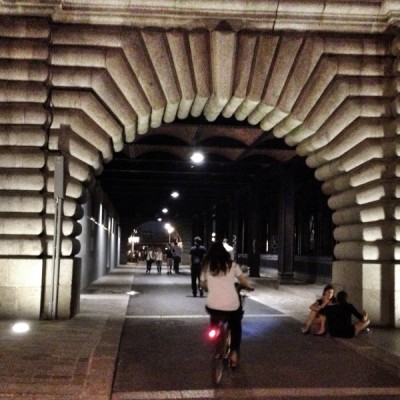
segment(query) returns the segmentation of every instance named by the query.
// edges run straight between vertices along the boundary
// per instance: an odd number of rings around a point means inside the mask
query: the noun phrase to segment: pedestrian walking
[[[160,276],[161,274],[162,266],[163,254],[161,248],[157,248],[153,255],[153,257],[154,257],[157,269],[157,272]]]
[[[168,243],[168,245],[165,250],[166,261],[167,265],[167,274],[171,274],[172,273],[173,261],[172,247],[172,243]]]
[[[180,273],[179,268],[181,260],[182,250],[182,249],[178,244],[176,240],[173,244],[172,248],[171,246],[171,250],[173,257],[173,261],[174,271],[177,275],[178,274]]]
[[[204,257],[207,251],[205,247],[201,243],[201,238],[197,236],[194,239],[194,246],[191,247],[190,252],[190,258],[191,280],[191,285],[193,296],[197,298],[197,288],[199,291],[200,297],[203,297],[203,289],[199,286],[200,284],[201,265]]]
[[[146,274],[150,274],[152,266],[154,259],[153,251],[151,247],[149,247],[147,251],[146,260]]]

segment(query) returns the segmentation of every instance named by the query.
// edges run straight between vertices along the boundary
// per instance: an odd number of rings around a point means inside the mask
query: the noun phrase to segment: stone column
[[[280,175],[279,198],[279,216],[278,235],[279,239],[278,256],[278,278],[281,283],[289,283],[293,281],[294,273],[294,267],[293,263],[294,257],[294,180],[292,174],[286,169],[281,171]]]
[[[356,123],[351,125],[330,144],[332,153],[341,148],[341,153],[335,160],[327,162],[316,170],[316,175],[319,179],[324,180],[323,191],[330,196],[328,204],[334,210],[333,221],[337,227],[334,231],[334,237],[337,243],[334,250],[334,254],[337,260],[333,264],[333,283],[337,290],[345,289],[356,306],[367,311],[374,324],[400,326],[398,292],[399,271],[398,216],[398,166],[399,130],[397,121],[399,109],[397,101],[393,100],[391,108],[394,118],[389,118],[388,113],[380,118],[371,120],[365,116],[359,119]],[[361,99],[363,110],[368,110],[370,99]],[[385,93],[391,94],[394,90],[389,84]],[[388,98],[382,98],[381,104],[388,104]]]
[[[253,277],[260,277],[260,235],[260,228],[259,207],[260,207],[258,194],[254,185],[249,186],[249,190],[247,208],[247,226],[248,238],[247,236],[248,244],[248,262],[250,270],[249,275]]]

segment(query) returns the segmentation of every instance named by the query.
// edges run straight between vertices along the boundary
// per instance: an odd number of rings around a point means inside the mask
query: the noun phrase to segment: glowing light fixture
[[[163,208],[162,211],[164,214],[168,213],[168,209],[167,208]]]
[[[30,329],[29,325],[25,322],[17,322],[19,323],[15,323],[12,327],[12,331],[15,333],[25,333],[29,331]]]
[[[171,197],[176,198],[180,197],[179,196],[179,193],[176,191],[175,191],[171,193]]]
[[[200,151],[195,151],[191,156],[190,158],[192,162],[196,164],[200,164],[204,162],[204,157],[203,153],[199,152]]]
[[[164,226],[168,233],[168,240],[170,244],[171,238],[171,234],[175,229],[170,223],[166,223]]]

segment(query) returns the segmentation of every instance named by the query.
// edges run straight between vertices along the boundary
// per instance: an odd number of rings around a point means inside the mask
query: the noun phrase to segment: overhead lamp
[[[175,198],[179,197],[179,193],[176,191],[175,191],[171,193],[171,197]]]
[[[162,211],[164,214],[168,213],[168,209],[167,208],[163,208]]]
[[[193,163],[195,164],[199,164],[203,163],[204,159],[204,155],[203,153],[199,151],[195,151],[191,156],[190,158]]]

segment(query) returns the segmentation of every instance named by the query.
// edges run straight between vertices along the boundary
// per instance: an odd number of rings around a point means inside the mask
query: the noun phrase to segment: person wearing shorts
[[[351,338],[357,335],[362,331],[367,328],[370,323],[370,321],[366,312],[362,314],[352,304],[347,301],[348,296],[346,291],[340,291],[337,295],[337,303],[328,307],[324,307],[319,313],[324,317],[325,321],[320,332],[316,333],[320,335],[324,333],[326,327],[329,334],[334,337]],[[355,316],[358,320],[356,323],[352,324],[352,316]]]

